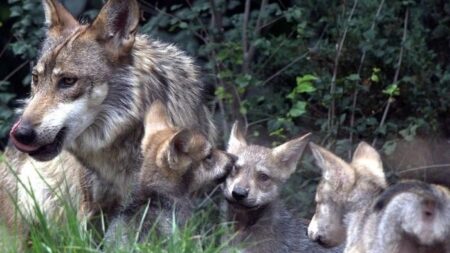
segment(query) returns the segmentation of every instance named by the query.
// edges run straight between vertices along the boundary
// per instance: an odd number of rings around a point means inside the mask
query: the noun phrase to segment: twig
[[[2,81],[7,81],[9,79],[19,71],[31,61],[28,60],[24,62],[17,67],[6,76]]]
[[[450,164],[433,164],[435,165],[422,166],[409,169],[398,172],[399,174],[404,173],[415,171],[426,169],[439,168],[450,168]]]
[[[0,54],[0,59],[6,51],[8,47],[10,42],[11,42],[12,38],[13,37],[10,37],[5,44],[5,45],[1,51]]]
[[[336,113],[335,110],[335,99],[336,81],[339,63],[340,58],[342,50],[350,24],[352,18],[355,10],[359,0],[355,0],[347,21],[342,37],[337,46],[337,50],[334,62],[334,65],[333,74],[330,86],[330,94],[332,98],[331,105],[329,111],[328,123],[330,132],[333,129],[334,125],[334,121]]]
[[[310,50],[306,52],[299,56],[293,60],[288,64],[279,70],[274,74],[268,78],[263,82],[262,81],[262,85],[264,85],[282,73],[296,63],[307,56],[311,51],[315,51],[319,45],[324,35],[325,28],[324,30],[319,38],[313,47],[309,49]]]
[[[350,144],[351,146],[353,143],[353,133],[355,118],[355,114],[357,101],[359,90],[359,89],[356,85],[353,95],[350,123],[350,134],[349,138]],[[373,20],[369,31],[374,31],[377,20],[380,14],[385,1],[386,0],[381,0],[376,13]],[[363,51],[361,56],[360,63],[358,69],[357,74],[360,78],[361,75],[362,69],[365,59],[367,50],[363,47]],[[349,149],[349,158],[351,158],[352,154],[352,149]],[[368,42],[368,40],[365,41]]]
[[[404,23],[403,36],[402,38],[400,51],[395,74],[394,77],[393,84],[397,83],[399,75],[402,62],[403,55],[404,49],[404,45],[407,37],[408,21],[409,13],[409,9],[407,9],[405,13]],[[395,100],[391,97],[389,97],[385,108],[383,114],[380,124],[378,128],[379,129],[383,126],[387,117],[390,107],[391,103]],[[375,146],[377,141],[377,135],[372,142],[372,146]]]
[[[261,32],[262,28],[266,25],[264,21],[263,20],[263,14],[262,14],[268,2],[268,0],[262,0],[257,20],[254,34],[254,38],[258,38]],[[244,60],[244,73],[248,73],[250,68],[250,63],[252,60],[255,53],[256,48],[256,44],[252,42],[249,48],[245,59]]]
[[[251,3],[251,1],[250,0],[246,0],[245,5],[244,15],[243,19],[242,36],[242,40],[243,60],[243,72],[246,73],[247,73],[246,67],[247,68],[246,63],[248,56],[248,35],[247,31],[248,27],[248,21],[250,13]]]

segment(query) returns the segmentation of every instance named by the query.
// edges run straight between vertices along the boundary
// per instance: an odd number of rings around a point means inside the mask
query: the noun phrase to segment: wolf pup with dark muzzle
[[[327,252],[337,252],[333,250],[328,250],[308,239],[306,232],[306,224],[293,216],[284,206],[280,198],[281,188],[296,169],[298,161],[309,141],[309,134],[287,142],[274,148],[270,148],[248,144],[236,122],[233,127],[228,145],[227,151],[237,157],[234,168],[223,184],[223,191],[228,204],[229,218],[234,224],[236,236],[233,240],[233,244],[243,247],[243,252],[252,253],[302,252],[306,253]]]

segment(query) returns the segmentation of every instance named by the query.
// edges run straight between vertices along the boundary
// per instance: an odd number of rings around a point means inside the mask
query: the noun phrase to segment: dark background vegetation
[[[249,138],[258,143],[273,145],[307,132],[313,132],[315,141],[333,150],[347,160],[351,156],[351,152],[361,139],[371,143],[384,155],[386,168],[391,178],[397,178],[405,170],[415,172],[422,178],[428,168],[438,169],[426,177],[449,171],[450,151],[449,145],[450,71],[450,3],[445,0],[397,0],[393,1],[375,0],[198,0],[142,1],[142,25],[140,31],[158,39],[174,43],[194,57],[203,69],[203,77],[207,87],[207,100],[215,116],[216,123],[221,132],[219,144],[224,145],[233,120],[239,119],[247,123]],[[0,134],[3,147],[14,116],[14,108],[20,105],[18,99],[28,96],[31,69],[37,57],[43,34],[43,11],[39,0],[1,0],[0,5]],[[286,188],[286,199],[304,215],[309,214],[315,185],[321,173],[313,166],[311,157],[306,155],[297,173]],[[81,20],[92,21],[102,4],[102,0],[75,1],[66,0],[66,6]]]

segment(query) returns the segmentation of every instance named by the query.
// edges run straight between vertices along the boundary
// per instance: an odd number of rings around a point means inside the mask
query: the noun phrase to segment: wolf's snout
[[[232,194],[233,198],[238,201],[242,200],[248,197],[249,189],[237,186],[233,188]]]
[[[37,149],[39,147],[35,147],[31,145],[31,144],[35,142],[36,136],[36,132],[30,122],[23,120],[19,120],[19,121],[15,123],[10,132],[10,136],[12,141],[17,148],[25,152],[31,152]]]

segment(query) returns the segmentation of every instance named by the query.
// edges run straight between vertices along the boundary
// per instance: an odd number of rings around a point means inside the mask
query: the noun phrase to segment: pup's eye
[[[234,165],[231,172],[233,174],[231,175],[236,175],[239,171],[240,168],[236,165]]]
[[[37,84],[39,79],[37,74],[33,73],[32,76],[32,82],[35,86]]]
[[[59,87],[62,88],[68,88],[72,86],[76,83],[78,79],[73,77],[65,77],[61,79],[59,83]]]
[[[263,173],[259,173],[261,174],[258,174],[258,180],[264,182],[268,181],[270,178],[267,174]]]
[[[212,153],[209,153],[204,159],[208,162],[210,162],[211,161],[213,156],[212,157]]]

